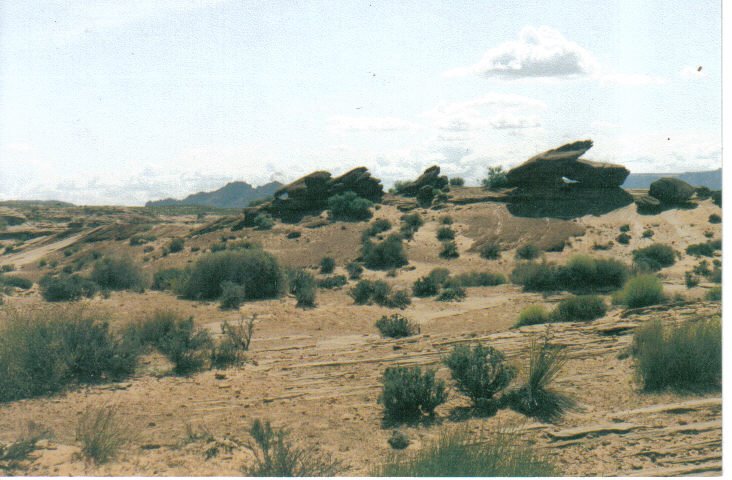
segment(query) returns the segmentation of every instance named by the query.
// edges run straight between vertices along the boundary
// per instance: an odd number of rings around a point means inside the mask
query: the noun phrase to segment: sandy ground
[[[469,288],[465,301],[445,303],[416,298],[402,313],[421,325],[420,335],[398,340],[381,338],[373,323],[390,308],[354,305],[346,289],[319,292],[317,309],[298,309],[292,297],[244,304],[238,312],[221,311],[215,303],[180,300],[170,294],[150,291],[143,294],[121,292],[84,302],[108,315],[116,328],[166,307],[194,316],[197,323],[216,333],[222,321],[257,315],[254,338],[246,366],[179,377],[169,375],[169,365],[154,355],[144,358],[136,374],[125,382],[80,388],[46,398],[23,400],[0,405],[0,443],[18,439],[31,419],[54,433],[14,473],[29,475],[241,475],[241,469],[252,462],[247,429],[255,418],[269,418],[275,426],[289,428],[296,443],[315,446],[347,464],[346,475],[365,475],[392,450],[386,442],[392,430],[382,425],[383,410],[377,402],[384,368],[394,365],[422,365],[437,368],[439,377],[450,379],[441,359],[455,344],[485,342],[503,351],[520,370],[526,364],[529,339],[546,331],[544,326],[512,328],[522,307],[533,304],[551,305],[567,295],[527,294],[514,285]],[[683,293],[690,301],[673,307],[626,311],[614,307],[604,318],[588,323],[552,324],[553,341],[567,346],[571,358],[555,386],[575,399],[579,406],[554,424],[537,422],[506,409],[491,418],[461,418],[457,413],[469,403],[453,389],[448,402],[438,408],[435,424],[401,427],[412,441],[407,451],[418,449],[444,429],[460,425],[489,432],[506,423],[520,425],[525,438],[550,456],[564,475],[704,475],[721,473],[721,393],[692,396],[673,393],[647,394],[641,391],[630,359],[620,355],[628,348],[634,327],[653,318],[674,322],[720,314],[720,303],[700,301],[709,284],[686,290],[683,274],[699,261],[685,255],[675,265],[660,272],[668,291]],[[632,205],[599,217],[587,216],[571,221],[512,217],[501,203],[478,203],[423,213],[426,223],[407,246],[410,263],[391,279],[382,272],[366,271],[365,278],[382,278],[403,289],[435,267],[443,266],[455,273],[476,270],[509,273],[515,264],[514,249],[524,243],[563,239],[570,243],[562,252],[545,253],[546,260],[562,262],[578,251],[630,261],[632,249],[658,242],[669,243],[682,252],[688,244],[706,241],[705,230],[720,238],[722,227],[705,221],[718,208],[706,200],[696,210],[672,210],[651,216],[638,215]],[[259,241],[285,264],[314,267],[325,254],[336,258],[340,274],[345,264],[357,257],[363,223],[339,223],[315,229],[279,224],[271,231],[214,232],[186,241],[186,246],[209,246],[223,235]],[[61,251],[79,239],[72,237],[0,258],[34,279],[45,271],[36,264],[41,257],[69,263],[91,248],[117,254],[125,252],[144,262],[146,271],[185,265],[202,253],[183,252],[162,257],[159,250],[171,237],[183,235],[200,224],[167,217],[152,229],[158,234],[153,253],[117,240],[83,244],[80,252],[66,258]],[[74,428],[87,405],[118,405],[133,438],[116,459],[101,467],[82,461]],[[439,258],[438,221],[446,214],[453,218],[461,257],[452,261]],[[507,248],[498,260],[485,260],[468,250],[491,234]],[[5,298],[5,308],[32,308],[44,303],[35,289]],[[630,224],[631,244],[614,244],[610,250],[596,251],[592,246],[615,239],[622,224]],[[386,205],[376,212],[376,218],[389,218],[397,229],[400,212]],[[211,434],[204,440],[190,438],[190,430]],[[284,237],[292,229],[303,232],[298,240]],[[654,231],[653,239],[640,238],[646,228]]]

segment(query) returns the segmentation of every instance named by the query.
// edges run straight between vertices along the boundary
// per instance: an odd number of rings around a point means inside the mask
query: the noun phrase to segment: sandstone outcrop
[[[510,186],[536,188],[561,186],[569,181],[579,188],[616,188],[623,184],[630,172],[621,165],[593,161],[581,158],[594,144],[590,139],[567,144],[555,149],[546,151],[531,158],[522,164],[510,170],[506,175]]]
[[[664,177],[653,182],[650,186],[649,195],[657,199],[661,202],[667,204],[678,204],[687,202],[695,192],[695,188],[682,180],[676,178]]]
[[[416,180],[402,184],[398,190],[399,194],[412,197],[417,196],[426,187],[432,189],[442,190],[449,185],[448,177],[444,175],[440,176],[440,167],[435,165],[425,170]]]

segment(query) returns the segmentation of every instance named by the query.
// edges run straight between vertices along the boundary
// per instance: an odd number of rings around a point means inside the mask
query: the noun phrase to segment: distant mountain
[[[712,171],[690,172],[675,174],[647,173],[631,173],[627,178],[622,187],[631,189],[635,188],[640,189],[648,188],[653,181],[663,177],[671,177],[678,178],[688,183],[693,186],[705,186],[713,190],[718,190],[722,188],[722,168]]]
[[[190,195],[182,200],[178,200],[170,198],[156,201],[150,201],[146,203],[146,207],[155,206],[165,206],[194,205],[224,208],[243,208],[249,205],[251,201],[274,195],[272,194],[284,185],[275,181],[258,187],[254,187],[245,182],[230,182],[220,189],[210,192],[200,192]]]

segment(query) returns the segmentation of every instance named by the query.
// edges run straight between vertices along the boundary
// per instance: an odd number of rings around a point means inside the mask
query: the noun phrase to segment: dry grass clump
[[[87,408],[79,419],[76,429],[76,438],[81,444],[81,453],[87,459],[97,464],[106,463],[114,458],[122,447],[129,441],[129,432],[119,418],[119,409],[115,406],[102,406],[97,408],[91,407]]]

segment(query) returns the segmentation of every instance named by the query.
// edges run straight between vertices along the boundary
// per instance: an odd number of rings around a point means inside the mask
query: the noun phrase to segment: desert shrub
[[[664,302],[665,298],[663,292],[663,287],[661,282],[655,275],[649,274],[639,275],[628,280],[622,290],[616,293],[613,297],[613,303],[625,305],[630,308],[636,308],[654,305]]]
[[[390,221],[382,218],[383,219],[378,219],[373,222],[365,232],[366,236],[374,236],[384,232],[390,230],[392,226]]]
[[[129,434],[123,423],[118,419],[118,408],[114,406],[102,406],[97,408],[89,407],[83,412],[76,426],[76,440],[81,443],[81,452],[83,456],[97,464],[103,464],[114,458],[118,452],[129,440]]]
[[[393,430],[391,435],[387,442],[392,449],[398,450],[402,450],[409,446],[410,441],[406,433],[397,430]]]
[[[453,229],[447,226],[443,226],[438,229],[436,235],[438,240],[442,241],[449,240],[453,240],[455,237],[455,233]]]
[[[244,286],[246,290],[246,300],[276,297],[281,291],[283,284],[283,276],[276,258],[267,252],[259,249],[246,249],[248,250],[224,251],[203,255],[195,263],[183,288],[184,296],[191,299],[211,299],[218,298],[222,292],[222,283],[228,281]]]
[[[143,290],[146,286],[147,282],[141,269],[130,257],[105,257],[95,263],[91,273],[90,279],[104,289],[115,290]]]
[[[369,475],[388,477],[547,477],[559,475],[547,458],[519,439],[520,431],[504,427],[489,438],[477,435],[463,427],[453,431],[441,433],[437,439],[427,444],[424,448],[406,456],[403,452],[390,454],[384,463],[375,468]]]
[[[415,231],[419,229],[424,223],[424,222],[419,213],[409,213],[411,214],[406,214],[401,217],[401,222],[406,225],[410,227]]]
[[[248,351],[253,337],[255,316],[250,318],[245,322],[242,317],[236,322],[231,324],[225,320],[221,325],[222,338],[211,350],[210,358],[212,367],[217,368],[225,368],[234,365],[238,365],[244,362],[244,352]]]
[[[376,280],[372,282],[372,287],[371,300],[380,305],[387,305],[390,296],[392,292],[391,286],[386,282],[382,280]]]
[[[630,231],[630,226],[629,224],[625,224],[621,226],[619,230],[623,233],[626,233]]]
[[[529,359],[525,383],[520,387],[507,395],[506,402],[511,408],[520,413],[545,421],[551,422],[561,418],[564,412],[574,407],[575,403],[570,397],[550,387],[568,360],[564,346],[550,344],[548,335],[540,339],[533,337],[530,342],[529,351]]]
[[[713,203],[719,207],[722,207],[722,192],[721,190],[717,190],[712,192],[711,196]]]
[[[369,280],[361,280],[350,290],[349,295],[354,299],[355,303],[361,305],[369,303],[373,294],[374,289],[373,282]]]
[[[273,429],[268,421],[263,422],[256,418],[250,429],[250,433],[255,443],[248,446],[254,454],[254,465],[244,469],[246,476],[259,477],[335,477],[344,470],[344,466],[339,462],[334,460],[327,454],[323,454],[312,448],[297,448],[288,439],[289,431]]]
[[[714,232],[709,231],[705,231],[704,234],[704,236],[708,239],[712,239],[714,236]]]
[[[430,206],[432,202],[439,190],[434,188],[430,185],[423,185],[416,193],[415,197],[419,206],[426,208]]]
[[[349,277],[349,279],[355,280],[360,278],[363,272],[363,267],[360,263],[356,262],[350,262],[346,267]]]
[[[687,245],[686,252],[687,254],[695,256],[702,256],[713,257],[716,250],[720,250],[722,248],[722,244],[721,240],[715,240],[703,243]]]
[[[446,241],[442,242],[442,248],[439,254],[440,257],[446,259],[453,259],[459,257],[459,253],[457,245],[454,241],[450,240],[451,241]]]
[[[347,280],[346,276],[342,275],[333,276],[318,280],[317,283],[318,288],[328,289],[332,289],[341,287],[347,284]]]
[[[425,415],[433,416],[435,408],[447,400],[447,393],[444,381],[435,379],[435,370],[422,371],[421,367],[390,367],[385,370],[383,377],[383,392],[379,400],[384,407],[386,419],[392,421],[411,421],[416,420]]]
[[[695,188],[695,192],[698,199],[704,200],[710,198],[712,194],[712,190],[705,186],[700,186]]]
[[[1,266],[0,267],[0,274],[2,273],[6,273],[11,272],[15,270],[15,265],[11,264],[6,264]]]
[[[39,283],[42,297],[48,302],[71,301],[78,300],[83,297],[92,298],[98,290],[97,284],[78,275],[68,275],[55,276],[47,275],[42,278]]]
[[[481,408],[487,407],[494,395],[507,387],[515,375],[515,369],[507,363],[504,355],[498,350],[491,347],[478,344],[472,348],[464,345],[455,346],[451,353],[444,360],[445,365],[449,368],[458,390],[470,398],[474,406]]]
[[[722,299],[722,290],[720,286],[714,286],[706,292],[705,298],[710,301],[721,301]]]
[[[329,274],[333,272],[336,266],[336,262],[334,258],[330,257],[323,257],[320,262],[320,274]]]
[[[496,189],[503,188],[508,186],[507,172],[504,171],[502,166],[494,166],[488,168],[487,177],[482,180],[482,184],[484,188],[494,190],[492,189]]]
[[[169,268],[171,269],[163,269],[159,270],[153,275],[152,288],[153,290],[164,291],[172,291],[177,292],[181,290],[185,284],[189,273],[187,270],[183,269]]]
[[[391,269],[387,271],[386,276],[392,278],[398,277],[397,276],[397,270],[395,269]]]
[[[516,257],[520,259],[527,260],[532,260],[538,258],[541,252],[535,245],[531,244],[526,244],[517,249],[516,253]]]
[[[93,316],[78,308],[56,308],[27,311],[8,310],[6,320],[0,323],[0,403],[54,393],[69,385],[96,383],[124,378],[133,372],[138,354],[135,344],[113,335],[109,330],[109,323],[104,317]]]
[[[665,325],[659,320],[650,321],[638,329],[634,335],[632,351],[635,358],[636,368],[646,390],[657,390],[668,388],[699,391],[709,388],[717,388],[721,385],[722,351],[721,321],[718,316],[710,319],[702,319],[677,325]]]
[[[168,245],[168,250],[172,253],[176,253],[182,251],[184,248],[185,241],[181,238],[173,238]]]
[[[585,255],[573,255],[565,266],[558,266],[547,262],[537,263],[530,262],[517,264],[511,275],[511,279],[514,283],[523,285],[525,291],[550,291],[564,289],[572,291],[585,291],[604,290],[620,288],[627,279],[629,272],[627,265],[613,259],[597,258]]]
[[[494,259],[498,259],[500,256],[500,248],[499,244],[491,242],[492,243],[487,243],[480,247],[479,253],[482,258],[493,260]]]
[[[411,303],[411,299],[409,293],[405,290],[394,290],[389,296],[384,306],[391,308],[395,308],[404,309],[408,307]]]
[[[642,238],[651,238],[655,235],[654,234],[653,230],[649,229],[647,229],[642,232]]]
[[[445,282],[447,286],[452,286],[456,285],[464,287],[495,286],[506,283],[506,278],[503,274],[487,272],[478,272],[475,271],[471,272],[463,273],[450,278]]]
[[[0,274],[0,286],[4,286],[18,288],[23,290],[27,290],[33,287],[33,283],[31,280],[21,277],[4,275]]]
[[[512,282],[523,286],[525,291],[550,291],[560,289],[559,279],[560,269],[554,264],[544,262],[540,263],[528,262],[518,264],[511,273],[511,278]]]
[[[459,301],[463,300],[466,296],[466,292],[464,288],[455,284],[454,286],[444,287],[439,293],[436,300],[445,302],[446,301]]]
[[[301,269],[297,269],[290,272],[289,279],[289,289],[290,293],[294,294],[297,300],[297,306],[302,307],[314,307],[316,304],[317,288],[317,283],[313,275],[306,271]]]
[[[449,185],[452,187],[461,187],[465,185],[465,181],[463,178],[459,177],[453,177],[449,179]]]
[[[452,225],[453,223],[454,222],[452,217],[448,215],[447,215],[440,218],[440,223],[443,225]]]
[[[301,236],[301,232],[297,231],[290,231],[286,236],[286,238],[290,239],[294,239],[302,237]]]
[[[625,245],[629,244],[632,237],[628,234],[624,232],[623,232],[616,237],[616,241],[621,244]]]
[[[633,261],[635,266],[641,270],[652,271],[657,271],[663,268],[671,266],[676,262],[676,255],[674,251],[670,246],[663,244],[654,244],[644,248],[637,249],[633,251]]]
[[[436,279],[429,275],[427,276],[418,278],[414,283],[412,289],[413,295],[417,297],[426,297],[433,296],[437,294],[441,285]]]
[[[711,214],[708,219],[709,223],[712,224],[718,224],[722,222],[722,219],[720,215],[716,214]]]
[[[228,281],[224,281],[221,286],[222,292],[220,298],[220,307],[223,309],[239,309],[240,305],[246,300],[246,290],[244,286]]]
[[[687,288],[688,289],[693,288],[699,285],[700,281],[699,277],[695,275],[692,271],[686,271],[685,274],[685,284]]]
[[[515,326],[517,327],[521,326],[550,323],[551,319],[550,314],[542,305],[530,305],[521,310],[518,321]]]
[[[407,258],[401,238],[397,234],[392,234],[382,241],[378,243],[374,243],[368,240],[363,243],[362,252],[362,257],[367,268],[374,269],[384,269],[397,268],[407,264],[408,262]]]
[[[359,221],[367,220],[372,217],[372,213],[370,209],[374,204],[370,201],[361,197],[352,191],[349,191],[330,197],[327,201],[329,213],[334,220]]]
[[[581,321],[589,321],[604,316],[607,310],[607,306],[601,297],[594,295],[582,295],[571,297],[561,301],[551,315],[552,321],[566,322]]]
[[[375,324],[376,328],[380,331],[381,335],[385,337],[398,338],[406,337],[418,334],[420,330],[419,326],[400,314],[394,314],[390,316],[382,316]]]
[[[125,333],[126,337],[137,340],[141,345],[149,345],[154,347],[174,364],[174,373],[184,375],[200,370],[204,365],[206,352],[213,344],[207,330],[196,328],[192,317],[185,318],[172,311],[160,310],[141,322],[131,325]]]
[[[258,230],[271,230],[273,227],[275,222],[272,216],[268,214],[264,213],[257,214],[253,220],[254,227]]]

